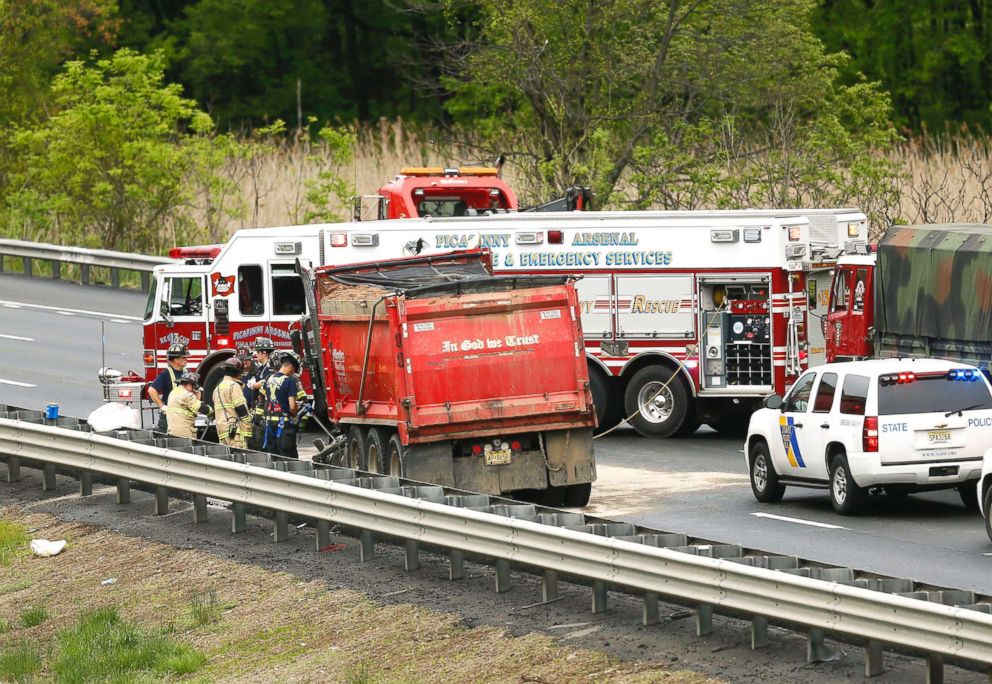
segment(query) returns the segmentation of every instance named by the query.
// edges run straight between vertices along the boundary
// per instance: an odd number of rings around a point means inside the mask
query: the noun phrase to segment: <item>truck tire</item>
[[[964,482],[956,488],[964,506],[970,512],[979,512],[979,503],[977,487],[978,483],[976,481]]]
[[[224,377],[224,370],[220,364],[216,364],[208,371],[202,384],[203,391],[202,394],[202,401],[213,408],[213,395],[214,391]]]
[[[699,409],[695,402],[690,401],[687,410],[686,416],[681,426],[673,433],[672,437],[686,437],[695,433],[701,425],[702,421],[699,414]]]
[[[361,426],[352,424],[349,429],[348,436],[346,458],[347,467],[354,469],[361,469],[361,465],[363,461],[365,452],[365,435]]]
[[[833,508],[839,515],[856,515],[863,510],[867,501],[867,493],[865,489],[857,485],[850,473],[849,466],[845,455],[839,454],[832,459],[830,467],[830,497]]]
[[[398,477],[403,477],[403,466],[404,448],[397,433],[393,433],[390,437],[386,446],[383,473],[391,476]]]
[[[783,497],[786,487],[780,484],[771,460],[767,444],[763,441],[758,441],[749,449],[749,478],[753,494],[756,500],[762,503],[779,503]]]
[[[596,366],[590,364],[588,368],[592,398],[598,425],[594,433],[599,434],[614,427],[620,423],[623,418],[622,405],[621,399],[617,391],[615,379],[607,377],[605,372]]]
[[[567,508],[576,507],[584,507],[588,505],[590,499],[592,483],[580,483],[582,484],[567,485],[564,498],[563,506]]]
[[[385,447],[383,437],[381,432],[381,428],[373,427],[368,430],[366,437],[362,470],[375,474],[380,474],[384,473],[383,462]]]
[[[627,385],[624,402],[626,415],[631,417],[629,422],[639,434],[648,437],[672,437],[682,426],[685,421],[689,407],[688,393],[684,385],[671,369],[661,366],[648,366],[636,372]]]

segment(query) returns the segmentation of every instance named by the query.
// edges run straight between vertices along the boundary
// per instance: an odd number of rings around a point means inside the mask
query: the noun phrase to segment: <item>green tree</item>
[[[6,199],[9,212],[8,234],[63,243],[113,247],[126,250],[160,252],[164,246],[186,243],[194,234],[191,208],[201,191],[213,197],[224,182],[217,174],[235,142],[229,137],[214,137],[211,119],[182,94],[180,85],[164,83],[162,54],[144,56],[123,48],[111,57],[90,62],[70,61],[55,79],[50,92],[54,114],[36,125],[15,129],[10,138],[18,158],[17,170],[11,174],[11,190]]]
[[[474,131],[477,144],[492,151],[506,151],[531,181],[531,199],[557,193],[576,181],[594,186],[601,203],[639,207],[662,206],[677,208],[703,205],[798,204],[849,196],[856,178],[869,176],[885,186],[892,173],[872,153],[889,145],[893,136],[887,117],[887,98],[876,86],[863,81],[847,89],[838,84],[837,69],[845,58],[827,54],[809,28],[813,0],[620,0],[592,3],[580,0],[481,0],[482,16],[445,83],[454,94],[446,106],[456,120]]]

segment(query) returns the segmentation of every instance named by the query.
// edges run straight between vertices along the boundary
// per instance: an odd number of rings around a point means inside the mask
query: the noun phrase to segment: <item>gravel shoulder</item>
[[[526,682],[644,682],[771,681],[846,682],[864,677],[860,648],[838,643],[836,660],[808,666],[804,639],[796,634],[772,627],[770,648],[752,652],[747,622],[716,616],[714,634],[696,639],[690,610],[662,603],[660,625],[641,626],[641,603],[636,597],[610,592],[607,613],[591,615],[589,588],[563,582],[560,601],[541,605],[539,578],[514,570],[512,591],[496,595],[492,567],[468,562],[466,580],[448,581],[445,557],[422,551],[422,569],[404,573],[402,548],[377,543],[375,559],[360,564],[356,540],[333,529],[331,550],[317,553],[313,530],[293,527],[289,542],[273,544],[270,521],[250,516],[248,532],[232,536],[228,511],[212,504],[207,522],[194,525],[189,502],[173,499],[169,516],[153,516],[152,496],[133,490],[133,504],[117,505],[112,488],[96,488],[92,497],[79,498],[74,481],[60,477],[56,490],[42,494],[38,474],[24,470],[24,480],[15,484],[0,483],[0,517],[24,521],[34,537],[70,540],[66,552],[52,559],[23,556],[0,570],[0,618],[14,619],[24,606],[45,603],[53,619],[33,630],[53,629],[88,609],[114,603],[131,619],[168,626],[211,658],[201,673],[211,681]],[[889,655],[881,682],[923,681],[924,661]],[[213,594],[223,609],[219,621],[195,629],[183,627],[191,602]],[[947,668],[945,682],[979,681],[976,674]],[[14,631],[0,637],[0,647],[24,636]]]

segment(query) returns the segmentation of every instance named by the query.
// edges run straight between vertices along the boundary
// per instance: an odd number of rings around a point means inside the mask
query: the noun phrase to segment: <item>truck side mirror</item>
[[[174,327],[174,322],[172,318],[169,303],[163,300],[160,305],[160,314],[162,319],[165,323],[168,328]]]
[[[765,408],[773,410],[779,410],[784,406],[784,401],[782,397],[776,394],[772,394],[764,398],[761,405]]]
[[[303,331],[300,329],[294,329],[290,331],[290,340],[293,351],[300,357],[303,358],[306,356],[304,350],[303,339],[302,341]]]

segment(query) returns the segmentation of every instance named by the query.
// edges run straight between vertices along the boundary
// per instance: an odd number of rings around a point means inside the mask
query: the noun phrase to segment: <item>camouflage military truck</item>
[[[942,358],[975,365],[989,372],[992,355],[992,225],[948,224],[941,225],[893,226],[885,232],[873,255],[862,244],[856,253],[846,255],[838,261],[832,281],[827,313],[823,321],[827,361],[842,361],[878,357],[915,357]]]

